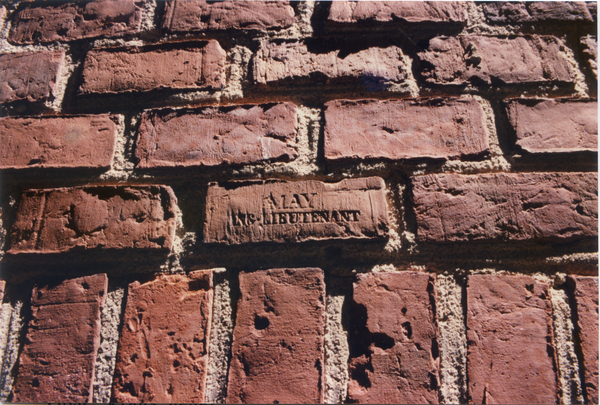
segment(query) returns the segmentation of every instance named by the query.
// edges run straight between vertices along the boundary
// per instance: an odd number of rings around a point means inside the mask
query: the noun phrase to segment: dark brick
[[[360,2],[344,0],[342,1],[332,1],[327,21],[339,23],[352,23],[373,20],[380,22],[391,22],[401,20],[409,22],[466,22],[468,16],[467,11],[469,2],[463,1],[449,1],[445,2],[425,1],[372,1]]]
[[[200,47],[189,46],[184,48],[166,49],[107,49],[90,51],[87,55],[84,63],[83,76],[83,82],[80,88],[81,94],[99,93],[145,92],[158,89],[211,90],[221,89],[225,84],[225,62],[226,54],[217,41],[211,40]]]
[[[112,401],[121,403],[144,402],[164,403],[183,402],[200,403],[204,402],[204,396],[213,295],[212,286],[212,273],[208,271],[195,271],[187,275],[160,275],[155,280],[142,284],[137,281],[129,285],[127,300],[116,363]]]
[[[189,32],[211,30],[242,29],[246,30],[250,29],[255,30],[278,29],[290,27],[294,23],[295,17],[294,10],[291,6],[289,1],[228,1],[210,2],[203,0],[174,0],[166,3],[162,28],[170,32]]]
[[[550,1],[536,1],[526,2],[519,1],[515,2],[489,2],[482,5],[485,16],[489,22],[506,24],[507,23],[531,23],[549,21],[583,21],[592,22],[593,19],[584,2]]]
[[[140,249],[171,249],[175,230],[175,209],[176,199],[171,189],[165,186],[137,186],[133,187],[105,186],[86,187],[30,190],[23,193],[11,234],[12,245],[9,252],[14,253],[55,253],[68,251],[75,248],[84,249],[100,248],[113,249],[135,248]]]
[[[296,105],[289,103],[220,108],[209,107],[198,110],[158,110],[144,113],[140,125],[135,156],[139,159],[138,167],[144,168],[178,166],[214,166],[222,164],[240,164],[279,160],[289,161],[297,158],[296,143],[297,126]]]
[[[388,227],[387,209],[383,179],[376,177],[341,180],[341,182],[330,184],[317,181],[283,182],[272,182],[251,184],[243,183],[220,186],[216,184],[209,185],[206,207],[206,217],[204,229],[204,241],[210,243],[238,244],[252,242],[295,242],[336,238],[357,238],[366,239],[386,236]]]
[[[325,112],[325,158],[331,160],[350,158],[372,158],[399,159],[429,157],[436,158],[452,158],[478,154],[488,151],[489,142],[483,109],[475,99],[436,99],[434,100],[363,100],[359,101],[339,100],[327,102]]]
[[[358,281],[354,284],[352,322],[359,325],[354,331],[359,335],[353,339],[358,343],[360,347],[351,347],[351,357],[349,367],[351,379],[349,385],[348,398],[351,403],[398,403],[403,404],[438,403],[438,378],[437,329],[433,309],[435,275],[413,272],[383,273],[358,274]]]
[[[437,174],[413,177],[414,203],[417,221],[417,240],[424,242],[454,242],[492,239],[507,240],[547,239],[554,240],[598,236],[598,223],[597,173],[496,173],[475,175]]]
[[[57,83],[60,72],[64,64],[65,55],[64,51],[44,51],[35,53],[19,53],[0,55],[0,103],[12,102],[19,100],[26,100],[30,102],[46,101],[54,98],[57,90]]]
[[[465,85],[470,82],[483,82],[489,84],[495,79],[507,84],[561,82],[574,84],[575,78],[566,56],[561,49],[564,45],[560,39],[550,36],[490,37],[470,35],[457,37],[438,37],[431,39],[427,50],[418,54],[423,66],[422,74],[428,83]]]
[[[552,342],[552,310],[548,292],[548,286],[528,276],[488,275],[472,275],[468,277],[467,296],[467,363],[469,403],[477,404],[486,403],[553,404],[558,402],[557,387]]]
[[[94,366],[100,341],[100,312],[105,302],[107,289],[107,274],[96,275],[66,280],[56,285],[34,286],[31,301],[31,319],[29,323],[22,353],[19,359],[19,366],[14,388],[13,402],[91,402]]]
[[[584,37],[581,37],[580,42],[581,52],[589,67],[597,80],[598,76],[597,53],[597,36],[588,35]]]
[[[227,403],[321,403],[323,399],[322,387],[323,379],[323,352],[325,320],[325,284],[322,270],[313,268],[300,269],[278,269],[248,273],[240,273],[239,282],[241,295],[238,304],[233,339],[227,398]]]
[[[111,167],[114,151],[115,140],[117,133],[116,117],[108,115],[97,115],[93,116],[64,117],[56,118],[0,118],[0,169],[51,168],[74,168],[107,169]]]

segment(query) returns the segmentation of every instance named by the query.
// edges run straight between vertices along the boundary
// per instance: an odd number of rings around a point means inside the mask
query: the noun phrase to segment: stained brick
[[[567,239],[597,236],[598,226],[597,173],[496,173],[475,175],[440,174],[413,177],[414,203],[417,221],[417,240],[424,242],[453,242],[491,239],[508,240],[549,239]]]
[[[322,403],[322,387],[323,353],[325,318],[324,296],[325,292],[323,270],[312,268],[301,269],[278,269],[240,274],[239,281],[241,295],[238,304],[233,339],[227,398],[227,403]]]
[[[164,186],[139,186],[133,187],[105,186],[82,187],[34,190],[25,191],[22,195],[15,222],[11,231],[12,244],[9,253],[51,253],[64,252],[76,248],[90,249],[94,248],[117,249],[135,248],[140,249],[170,249],[173,242],[175,227],[175,208],[176,200],[171,188]]]
[[[344,0],[331,2],[331,6],[329,12],[328,21],[339,23],[350,23],[373,20],[380,22],[389,22],[401,20],[409,22],[466,22],[468,16],[467,11],[469,2],[450,1],[446,2],[424,1],[374,1],[360,2]]]
[[[39,167],[48,168],[73,168],[106,169],[111,167],[117,130],[117,117],[108,115],[50,118],[0,118],[0,169],[19,169]]]
[[[189,32],[209,30],[244,29],[262,30],[287,28],[293,24],[295,19],[294,10],[291,6],[289,1],[248,1],[244,0],[211,2],[203,0],[190,1],[186,0],[174,0],[166,3],[162,28],[170,32]]]
[[[467,363],[469,403],[519,403],[523,404],[536,403],[557,403],[557,383],[553,358],[551,305],[548,295],[548,286],[528,276],[486,275],[473,275],[468,278],[467,295]]]
[[[84,62],[83,77],[83,82],[80,88],[81,94],[100,93],[141,92],[159,89],[216,90],[221,89],[225,83],[225,73],[224,69],[226,54],[217,41],[211,40],[200,45],[194,46],[190,45],[169,49],[144,49],[137,48],[93,50],[88,53]]]
[[[519,1],[515,2],[489,2],[482,5],[484,13],[488,21],[495,23],[529,23],[549,21],[583,21],[592,22],[593,18],[584,2],[550,1],[524,2]]]
[[[550,36],[523,36],[510,38],[466,35],[458,37],[436,37],[431,39],[427,50],[418,54],[421,61],[423,77],[430,83],[463,85],[472,82],[483,82],[489,84],[495,79],[507,84],[560,82],[567,83],[575,83],[575,78],[568,61],[567,56],[561,49],[565,46],[560,39]]]
[[[126,307],[123,320],[123,327],[119,340],[119,350],[117,356],[113,390],[113,402],[153,402],[163,403],[184,402],[203,403],[206,377],[213,293],[212,288],[212,273],[208,271],[195,271],[187,275],[161,275],[152,281],[142,284],[137,281],[129,285]]]
[[[52,99],[56,96],[58,78],[61,70],[64,64],[65,55],[64,51],[44,51],[35,53],[17,53],[0,55],[0,102],[2,103],[20,100],[26,100],[30,102],[46,101]]]
[[[598,285],[598,277],[586,277],[570,275],[568,278],[568,284],[575,299],[576,306],[577,332],[583,358],[583,373],[583,385],[586,398],[586,403],[593,404],[599,402],[598,386],[600,386],[599,377],[599,326],[598,313],[599,309],[598,296],[599,292]]]
[[[584,37],[581,37],[580,42],[581,51],[596,79],[596,81],[598,77],[597,50],[597,36],[588,35]]]
[[[449,158],[480,154],[489,150],[489,137],[482,108],[475,99],[435,99],[433,100],[363,100],[359,101],[337,100],[326,103],[325,115],[325,157],[330,160],[349,158],[374,158],[399,159],[429,157],[436,158]]]
[[[136,156],[139,161],[138,167],[146,168],[176,166],[213,166],[223,164],[232,164],[255,163],[266,161],[283,160],[288,161],[297,158],[296,143],[297,125],[296,106],[290,103],[272,104],[225,108],[205,108],[198,110],[163,110],[147,112],[142,116],[136,150]]]
[[[94,366],[100,341],[100,311],[105,302],[107,289],[107,277],[104,273],[95,275],[66,280],[56,285],[34,286],[31,301],[31,315],[23,350],[19,360],[18,374],[15,381],[13,402],[91,402]]]
[[[204,241],[210,243],[238,244],[252,242],[293,242],[339,238],[379,238],[387,235],[388,224],[387,209],[383,179],[376,177],[341,180],[341,182],[331,184],[315,181],[257,183],[250,185],[243,183],[220,186],[215,184],[209,185],[206,207],[206,217],[204,229]]]
[[[435,319],[432,304],[435,298],[434,287],[435,275],[413,272],[375,273],[358,275],[358,281],[354,283],[352,322],[356,324],[353,331],[356,335],[351,338],[357,346],[351,348],[351,357],[349,368],[351,379],[349,384],[348,399],[353,403],[438,403],[437,385],[438,371],[438,352]]]

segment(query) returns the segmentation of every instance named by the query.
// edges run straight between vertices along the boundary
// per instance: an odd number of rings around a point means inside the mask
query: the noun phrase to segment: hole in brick
[[[395,344],[394,339],[382,333],[373,333],[372,336],[372,341],[375,346],[385,350],[392,348]]]
[[[256,315],[255,317],[254,324],[255,322],[255,327],[257,330],[261,330],[265,329],[269,326],[270,322],[266,317]]]
[[[403,315],[406,315],[407,311],[407,308],[402,308],[401,311]]]
[[[87,290],[88,288],[89,290],[90,286],[87,282],[83,282],[82,285],[83,288]]]
[[[32,384],[31,382],[32,387],[38,387],[40,386],[39,379],[36,377],[32,379]]]
[[[174,336],[175,334],[175,332],[173,331],[171,331],[166,334],[169,336]]]
[[[46,360],[40,359],[40,364],[44,365],[45,366],[49,365],[50,363],[50,362]]]
[[[135,362],[138,357],[138,356],[135,352],[130,358],[130,359],[134,364]]]
[[[433,358],[436,359],[439,357],[439,350],[438,343],[436,338],[433,338],[432,341],[431,351],[432,355]]]
[[[173,363],[173,367],[177,368],[178,367],[181,365],[180,361],[176,360],[174,360]]]
[[[167,393],[172,396],[174,393],[174,387],[170,384],[167,390]]]
[[[533,284],[526,284],[525,287],[528,291],[533,292],[534,286]]]
[[[405,331],[407,337],[409,340],[412,336],[412,328],[410,322],[406,322],[402,324],[402,326]]]
[[[437,390],[438,388],[438,383],[436,374],[431,372],[428,372],[430,381],[430,388],[433,390]]]

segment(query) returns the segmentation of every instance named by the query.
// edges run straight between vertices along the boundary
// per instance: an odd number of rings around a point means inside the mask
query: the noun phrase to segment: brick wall
[[[598,203],[597,10],[594,2],[291,2],[107,0],[64,2],[24,1],[0,2],[0,402],[493,403],[598,403]]]

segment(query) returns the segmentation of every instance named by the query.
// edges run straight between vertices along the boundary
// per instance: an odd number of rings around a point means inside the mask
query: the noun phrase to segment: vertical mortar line
[[[326,318],[324,354],[324,403],[329,404],[343,403],[346,399],[348,387],[349,375],[348,369],[349,349],[347,332],[344,329],[342,323],[342,310],[345,299],[345,295],[326,295]]]
[[[10,313],[10,318],[6,344],[4,351],[0,373],[0,402],[6,402],[11,392],[14,381],[14,377],[13,370],[18,358],[21,344],[21,335],[23,323],[22,313],[23,301],[17,300],[11,308],[9,303]],[[3,305],[3,313],[5,307]]]
[[[129,117],[129,125],[126,125],[126,117],[117,113],[117,129],[116,133],[113,160],[110,170],[104,173],[100,177],[101,180],[120,180],[124,181],[128,179],[135,166],[133,162],[133,158],[132,154],[135,135],[135,127],[139,120],[139,116],[135,116]]]

